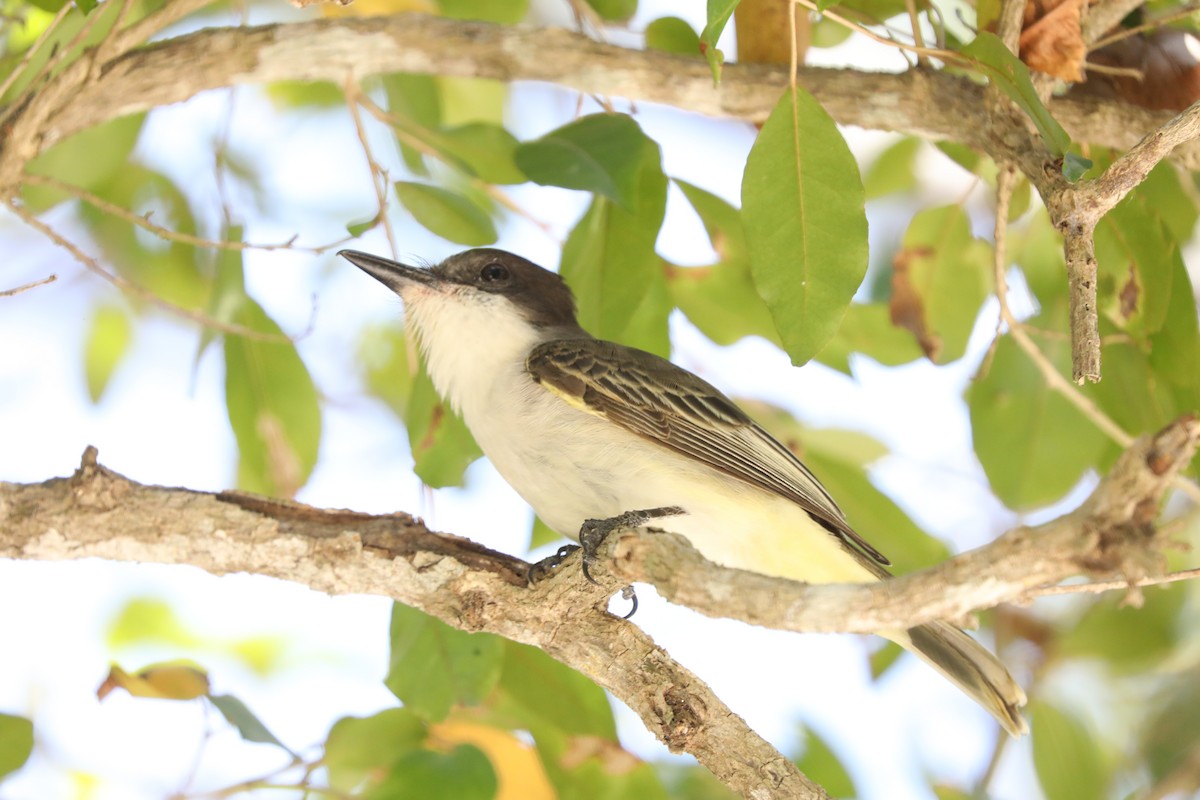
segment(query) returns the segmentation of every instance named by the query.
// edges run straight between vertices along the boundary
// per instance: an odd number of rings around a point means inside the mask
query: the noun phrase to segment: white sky
[[[214,578],[193,569],[101,563],[45,564],[0,561],[0,710],[34,716],[41,746],[33,768],[3,784],[5,800],[66,795],[66,767],[106,776],[95,797],[157,797],[179,788],[195,757],[202,726],[196,707],[112,697],[98,705],[93,694],[114,657],[128,668],[176,654],[168,651],[109,652],[102,636],[108,622],[129,597],[165,597],[196,630],[215,636],[281,634],[296,641],[292,668],[263,682],[227,658],[198,654],[220,689],[237,695],[294,749],[317,743],[338,716],[369,713],[395,703],[379,681],[386,667],[388,601],[376,598],[331,598],[277,581],[241,576]],[[198,331],[180,321],[155,314],[138,326],[133,349],[98,406],[90,406],[84,385],[81,348],[91,307],[115,293],[11,219],[0,219],[10,266],[2,283],[15,286],[57,271],[60,281],[0,304],[0,480],[36,481],[73,472],[87,443],[99,446],[101,462],[139,481],[215,491],[233,485],[236,452],[223,407],[223,366],[215,347],[192,369]],[[663,603],[644,587],[636,621],[772,742],[789,749],[801,719],[829,741],[852,771],[863,798],[926,798],[924,774],[969,786],[986,763],[996,729],[985,713],[929,669],[906,657],[879,686],[870,685],[860,637],[783,635],[698,616]],[[519,555],[526,542],[531,513],[485,462],[471,467],[467,490],[424,491],[413,475],[403,429],[379,404],[362,399],[353,363],[356,335],[364,320],[391,320],[401,313],[399,301],[345,262],[288,253],[251,253],[246,258],[248,289],[289,332],[306,326],[314,292],[319,296],[316,327],[299,347],[326,399],[320,463],[299,499],[317,505],[381,512],[401,509],[424,515],[431,525]],[[718,349],[677,318],[673,321],[675,359],[734,395],[763,397],[791,409],[807,424],[861,429],[883,440],[893,451],[871,474],[919,522],[960,549],[986,542],[1015,521],[992,497],[971,451],[969,422],[960,396],[995,322],[982,321],[966,362],[938,369],[926,364],[890,371],[860,360],[854,381],[816,364],[793,370],[784,355],[758,340]],[[231,138],[237,151],[253,155],[277,204],[266,217],[236,196],[251,240],[325,242],[342,236],[345,222],[369,217],[374,207],[365,164],[347,119],[322,113],[275,116],[255,89],[238,90]],[[738,202],[742,164],[755,132],[741,123],[711,121],[642,105],[637,121],[664,146],[666,172]],[[139,156],[216,204],[209,150],[230,95],[216,91],[154,114],[139,146]],[[272,748],[243,745],[227,731],[204,749],[201,785],[213,787],[266,771],[280,760]],[[572,118],[576,95],[545,86],[523,86],[514,93],[509,118],[521,138],[531,138]],[[673,189],[659,252],[681,263],[701,263],[712,257],[703,231],[682,197]],[[564,233],[587,198],[531,185],[511,192],[520,203]],[[504,225],[498,246],[556,265],[559,246],[526,222]],[[435,261],[458,249],[426,233],[392,209],[402,251]],[[1038,789],[1019,768],[1027,743],[1016,743],[994,786],[996,798],[1036,798]],[[650,759],[667,756],[636,719],[619,707],[622,741]],[[971,188],[969,180],[931,158],[942,173],[922,202],[953,202]],[[870,209],[873,237],[900,235],[905,219],[887,206]],[[883,135],[848,132],[861,160],[891,140]],[[385,130],[374,136],[376,156],[395,161]],[[384,239],[375,233],[355,246],[386,253]],[[70,214],[58,208],[49,220],[66,231]]]

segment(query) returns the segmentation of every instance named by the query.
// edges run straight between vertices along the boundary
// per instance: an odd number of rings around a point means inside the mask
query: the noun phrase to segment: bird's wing
[[[878,565],[889,565],[890,561],[851,528],[840,508],[804,464],[787,448],[759,426],[721,392],[697,376],[653,354],[594,338],[553,340],[533,348],[525,364],[534,380],[571,404],[738,479],[795,502],[843,542],[874,572],[881,572]]]

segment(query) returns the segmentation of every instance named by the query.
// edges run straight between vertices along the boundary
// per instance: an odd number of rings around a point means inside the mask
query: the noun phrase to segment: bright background
[[[5,800],[57,797],[151,798],[218,787],[273,770],[283,758],[276,749],[248,744],[193,705],[134,700],[118,692],[100,704],[93,694],[114,659],[126,667],[187,654],[209,668],[215,691],[236,694],[293,749],[319,744],[334,719],[396,704],[380,680],[386,669],[388,600],[370,597],[328,597],[284,582],[248,576],[212,577],[190,568],[91,562],[52,564],[0,561],[0,709],[33,717],[40,742],[32,763],[0,789]],[[160,315],[139,323],[133,348],[97,406],[88,401],[81,352],[94,297],[114,292],[14,219],[0,218],[6,254],[5,287],[58,273],[59,281],[0,303],[0,479],[27,483],[72,473],[88,443],[98,446],[101,463],[140,482],[218,491],[235,483],[236,446],[224,410],[222,360],[211,349],[194,362],[199,331],[177,318]],[[823,736],[849,766],[864,798],[929,797],[928,775],[969,786],[989,760],[997,730],[987,715],[928,668],[907,657],[876,684],[870,680],[865,655],[879,640],[769,632],[668,606],[643,586],[636,622],[779,748],[794,751],[801,721]],[[248,290],[289,333],[313,326],[298,347],[325,398],[321,460],[298,499],[317,506],[418,513],[432,526],[523,556],[532,513],[484,461],[470,468],[466,490],[426,490],[413,475],[404,430],[381,403],[366,398],[353,361],[363,320],[391,320],[403,312],[399,300],[354,268],[330,255],[251,251],[245,258]],[[985,543],[1020,521],[994,499],[972,451],[969,420],[961,396],[995,328],[994,308],[980,318],[968,357],[942,368],[924,362],[889,370],[859,359],[852,379],[818,364],[792,369],[783,353],[759,340],[716,348],[678,316],[672,322],[674,359],[734,396],[765,398],[792,411],[806,425],[864,430],[891,450],[870,476],[921,525],[959,550]],[[343,237],[345,220],[370,217],[374,202],[366,164],[344,109],[279,116],[261,90],[250,88],[209,93],[151,114],[138,148],[140,160],[211,196],[213,219],[219,206],[211,149],[226,119],[233,151],[254,152],[271,197],[286,201],[266,209],[235,189],[231,200],[252,241],[320,244]],[[743,162],[755,134],[750,126],[641,105],[635,118],[664,147],[665,171],[737,203]],[[507,120],[520,139],[533,138],[572,119],[577,95],[543,85],[518,85],[512,93]],[[674,187],[658,251],[678,264],[702,264],[713,257],[699,220]],[[583,195],[527,185],[510,193],[561,238],[586,205]],[[976,180],[930,149],[922,155],[924,205],[982,195]],[[157,643],[120,644],[118,618],[138,599],[165,604],[177,616]],[[553,267],[560,242],[517,217],[504,225],[498,245]],[[1037,797],[1023,742],[1011,744],[992,787],[997,798]],[[436,261],[456,251],[393,208],[392,221],[404,256]],[[869,205],[874,260],[890,258],[907,218],[884,200]],[[622,742],[648,759],[669,758],[632,714],[618,704]],[[632,29],[668,10],[704,27],[700,3],[645,3]],[[852,130],[846,133],[864,168],[893,137]],[[386,131],[372,124],[374,151],[396,178],[404,173]],[[67,205],[50,214],[52,225],[86,243]],[[862,58],[852,45],[813,53],[818,63]],[[386,242],[377,232],[353,246],[385,254]],[[258,653],[271,667],[257,675],[246,653]],[[975,208],[977,233],[989,232],[988,212]],[[540,13],[562,12],[547,1]]]

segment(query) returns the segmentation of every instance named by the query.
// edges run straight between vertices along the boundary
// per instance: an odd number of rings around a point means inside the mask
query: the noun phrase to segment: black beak
[[[398,294],[406,284],[416,283],[436,287],[444,282],[441,278],[428,270],[414,267],[364,252],[352,250],[340,250],[338,254],[373,277]]]

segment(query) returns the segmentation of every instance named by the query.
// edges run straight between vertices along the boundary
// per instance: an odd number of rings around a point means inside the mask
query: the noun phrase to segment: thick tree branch
[[[504,81],[546,81],[581,91],[665,104],[702,114],[763,122],[789,79],[785,66],[730,64],[716,89],[704,61],[607,45],[563,30],[464,22],[409,14],[390,17],[315,21],[254,27],[208,29],[131,51],[97,67],[81,58],[18,109],[9,109],[0,137],[0,197],[13,195],[26,163],[62,138],[119,116],[178,102],[210,89],[285,79],[345,81],[349,77],[400,71],[489,78]],[[982,87],[960,77],[924,71],[898,74],[809,68],[801,69],[798,80],[843,124],[909,133],[935,140],[956,140],[1006,159],[1017,142],[998,142],[990,135]],[[1128,107],[1117,101],[1092,98],[1055,99],[1049,107],[1075,140],[1124,149],[1167,119],[1168,115]],[[1200,148],[1193,142],[1179,148],[1172,157],[1190,167],[1200,166]]]
[[[30,485],[0,484],[0,557],[53,560],[91,557],[193,565],[213,573],[246,572],[292,580],[329,593],[368,593],[395,598],[465,630],[493,632],[539,648],[584,673],[629,705],[670,749],[688,751],[730,787],[746,796],[818,798],[825,795],[737,717],[697,678],[675,662],[635,626],[603,610],[611,591],[586,583],[570,564],[546,581],[528,587],[526,563],[457,537],[434,534],[408,515],[371,516],[348,511],[330,511],[238,493],[213,494],[139,485],[98,465],[90,448],[79,471],[71,478]],[[681,537],[641,533],[618,535],[603,546],[604,561],[618,581],[647,580],[666,596],[712,616],[734,617],[770,627],[802,631],[869,631],[901,628],[1029,597],[1037,588],[1080,573],[1124,577],[1132,588],[1161,570],[1161,539],[1154,526],[1163,494],[1200,443],[1200,421],[1186,416],[1153,436],[1134,442],[1081,508],[1047,524],[1013,530],[991,544],[918,573],[877,584],[808,586],[706,563]]]
[[[457,537],[434,534],[406,514],[375,517],[348,511],[329,511],[237,493],[212,494],[137,484],[96,464],[96,451],[89,448],[76,475],[32,485],[0,484],[0,557],[49,560],[95,557],[114,560],[192,565],[215,574],[244,572],[291,580],[331,594],[366,593],[389,597],[425,611],[463,630],[492,632],[537,647],[591,678],[631,707],[671,750],[689,752],[726,784],[745,797],[825,799],[825,793],[727,707],[700,679],[679,665],[636,626],[604,611],[610,592],[583,582],[577,570],[568,570],[532,587],[526,586],[526,563]]]

